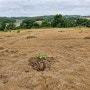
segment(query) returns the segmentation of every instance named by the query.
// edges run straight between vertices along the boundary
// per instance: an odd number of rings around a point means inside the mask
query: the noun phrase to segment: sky
[[[10,16],[8,17],[17,16],[29,16],[29,17],[33,16],[37,16],[50,15],[60,14],[65,15],[90,15],[90,0],[0,0],[0,16]]]

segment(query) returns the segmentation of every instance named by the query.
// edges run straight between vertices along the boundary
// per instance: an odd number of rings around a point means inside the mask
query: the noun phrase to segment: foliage
[[[0,31],[4,31],[6,24],[2,22],[0,22]]]
[[[36,58],[37,56],[37,59],[46,59],[48,56],[45,54],[37,54]]]
[[[41,24],[41,27],[50,27],[51,26],[49,22],[45,21],[44,20]]]
[[[28,18],[35,21],[43,21],[44,20],[48,22],[51,22],[52,18],[53,20],[54,15],[50,15],[46,16],[42,16],[32,17]]]
[[[83,26],[90,27],[90,20],[87,20],[85,25]]]
[[[40,26],[38,23],[34,22],[32,28],[39,28]]]
[[[17,21],[15,19],[7,17],[0,17],[0,22],[7,23],[15,23]]]
[[[9,23],[6,25],[6,29],[9,30],[15,30],[16,28],[15,24],[13,23]]]
[[[22,22],[20,25],[21,30],[22,29],[26,29],[27,28],[27,24]]]
[[[54,16],[54,18],[51,23],[52,27],[56,27],[60,28],[64,27],[62,28],[73,27],[75,26],[75,21],[68,18],[66,18],[59,14],[58,14]]]
[[[25,29],[40,28],[46,28],[50,27],[61,28],[76,27],[80,26],[83,27],[90,27],[90,20],[83,18],[84,17],[80,18],[82,17],[77,15],[73,15],[69,16],[71,15],[62,16],[61,14],[57,14],[57,15],[41,16],[35,17],[14,17],[8,18],[10,17],[0,17],[0,31],[6,31],[10,30],[9,31],[17,29]],[[22,21],[18,23],[20,24],[19,26],[15,25],[16,20],[20,20]]]
[[[16,33],[20,33],[20,29],[16,31],[18,32]]]
[[[63,19],[62,15],[58,14],[54,16],[54,18],[51,23],[52,27],[62,27],[63,21]]]
[[[28,18],[28,19],[23,20],[23,22],[22,22],[20,27],[25,27],[23,28],[31,29],[32,28],[34,23],[36,22],[32,20]]]
[[[77,26],[83,26],[90,27],[90,20],[82,18],[78,18],[76,21]]]

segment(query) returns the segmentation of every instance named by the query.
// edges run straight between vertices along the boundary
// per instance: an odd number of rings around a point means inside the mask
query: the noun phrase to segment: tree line
[[[40,28],[52,28],[50,27],[57,28],[65,28],[74,27],[81,26],[86,27],[90,27],[90,20],[83,18],[79,18],[81,17],[77,18],[73,17],[67,18],[61,15],[62,14],[58,14],[54,16],[46,16],[48,17],[44,16],[41,16],[37,18],[36,17],[26,18],[22,21],[23,22],[19,24],[21,25],[17,26],[15,24],[16,20],[14,16],[14,18],[8,18],[4,17],[0,18],[0,31],[17,30],[15,29],[25,29]]]

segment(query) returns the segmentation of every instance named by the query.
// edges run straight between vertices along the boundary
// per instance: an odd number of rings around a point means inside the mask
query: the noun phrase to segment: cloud
[[[69,14],[75,15],[73,14],[78,15],[90,15],[90,7],[89,3],[90,5],[90,0],[73,0],[75,1],[71,0],[36,0],[38,1],[34,0],[0,0],[0,16],[37,16],[46,15],[50,15],[60,13],[66,15],[66,14],[71,15]]]

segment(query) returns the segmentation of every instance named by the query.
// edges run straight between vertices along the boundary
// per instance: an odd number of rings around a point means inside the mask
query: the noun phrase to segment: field
[[[0,32],[0,90],[90,90],[90,28],[69,28],[65,29],[61,28],[57,29],[59,28],[52,29],[51,27],[51,29],[47,29],[29,30],[23,30],[19,32],[15,31],[9,32]],[[36,55],[40,53],[40,54],[44,54],[48,56],[47,60],[45,69],[42,71],[36,70],[29,64],[30,59],[32,62],[35,58],[36,60]]]

